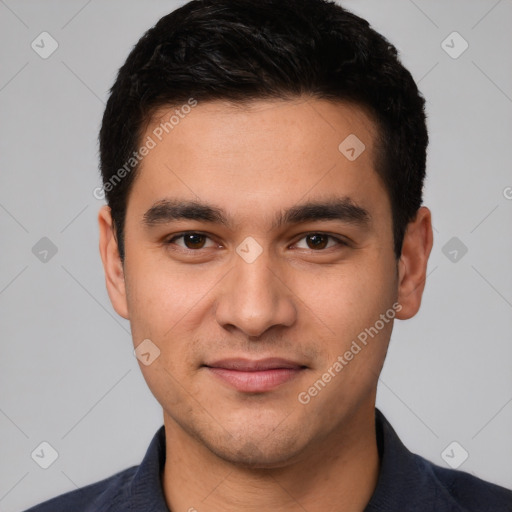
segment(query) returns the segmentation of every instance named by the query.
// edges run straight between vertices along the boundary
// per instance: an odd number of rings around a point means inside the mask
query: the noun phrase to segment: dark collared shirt
[[[377,486],[371,499],[364,512],[512,512],[512,491],[484,481],[464,472],[439,467],[423,458],[408,451],[381,412],[376,408],[377,439],[381,466]],[[104,480],[62,495],[30,509],[25,512],[169,512],[164,497],[160,476],[165,464],[165,431],[163,425],[155,435],[141,464],[127,469]]]

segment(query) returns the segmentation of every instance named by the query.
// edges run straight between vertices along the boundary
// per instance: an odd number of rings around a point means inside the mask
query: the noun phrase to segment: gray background
[[[120,65],[143,32],[180,3],[169,1],[44,1],[0,0],[0,166],[0,224],[2,236],[0,259],[1,356],[0,361],[0,511],[12,512],[110,475],[140,461],[154,432],[162,423],[161,409],[144,384],[133,351],[128,323],[115,315],[107,296],[99,254],[96,215],[101,203],[91,193],[100,183],[97,167],[97,134],[107,92]],[[512,1],[351,0],[343,4],[364,17],[396,45],[428,101],[429,128],[431,136],[425,202],[433,212],[435,238],[422,310],[413,320],[396,323],[379,390],[378,403],[408,447],[442,466],[447,466],[440,454],[455,440],[470,454],[459,468],[512,489],[512,313],[512,178],[512,57]],[[32,461],[31,452],[46,440],[60,455],[46,471]],[[42,59],[30,45],[45,30],[60,44],[50,58]],[[457,30],[470,46],[456,59],[447,54],[440,43]],[[45,236],[58,248],[41,262],[43,242],[31,250]],[[461,50],[461,39],[447,39],[453,51]],[[457,447],[451,459],[461,457]]]

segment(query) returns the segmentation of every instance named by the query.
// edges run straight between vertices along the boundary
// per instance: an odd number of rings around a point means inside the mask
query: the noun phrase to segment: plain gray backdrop
[[[128,323],[115,314],[108,299],[98,248],[97,212],[102,204],[92,193],[99,184],[97,135],[109,87],[133,45],[159,18],[183,2],[107,0],[0,0],[0,223],[2,238],[0,265],[1,354],[0,361],[0,511],[13,512],[103,478],[141,461],[152,435],[163,422],[161,408],[147,388],[135,359]],[[341,3],[363,17],[395,44],[426,98],[431,141],[424,203],[432,209],[435,238],[422,307],[415,319],[396,322],[379,389],[378,404],[409,448],[442,466],[463,461],[458,468],[512,489],[512,171],[512,30],[512,0],[352,0]],[[59,455],[47,470],[39,466],[36,454],[48,449],[46,441]]]

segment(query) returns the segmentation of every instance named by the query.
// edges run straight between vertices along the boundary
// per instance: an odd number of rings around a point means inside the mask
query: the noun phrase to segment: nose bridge
[[[262,250],[255,256],[255,247],[246,246],[242,243],[237,250],[234,260],[234,267],[224,285],[218,300],[216,313],[218,324],[223,325],[233,325],[249,336],[257,337],[274,325],[291,325],[295,317],[295,308],[292,300],[285,287],[276,276],[268,251]]]

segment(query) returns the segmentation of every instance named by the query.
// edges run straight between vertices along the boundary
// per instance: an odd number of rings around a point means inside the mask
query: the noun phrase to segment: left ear
[[[415,219],[408,224],[405,232],[399,264],[398,301],[402,307],[401,311],[397,311],[396,318],[404,320],[413,317],[419,310],[425,285],[428,259],[433,245],[433,236],[430,210],[426,207],[420,207],[416,215]]]

